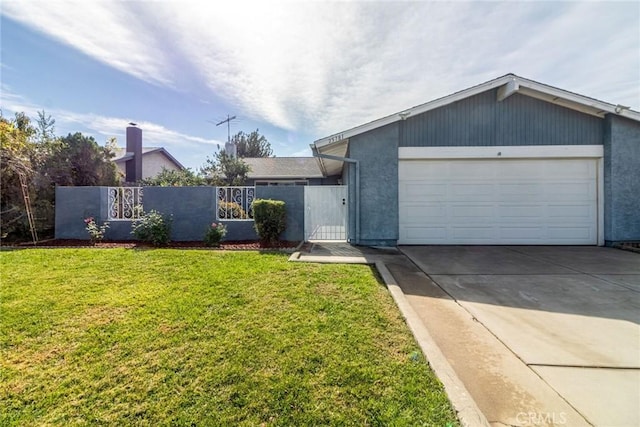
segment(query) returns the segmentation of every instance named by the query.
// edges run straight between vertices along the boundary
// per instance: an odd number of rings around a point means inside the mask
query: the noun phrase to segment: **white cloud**
[[[291,131],[313,133],[321,137],[495,78],[509,72],[606,101],[640,107],[640,37],[640,12],[634,3],[482,2],[234,2],[173,1],[153,2],[7,2],[3,2],[3,14],[68,44],[113,67],[148,82],[184,90],[196,82],[235,106],[241,115]]]
[[[104,144],[109,137],[116,137],[120,146],[125,146],[125,130],[129,123],[128,119],[120,117],[108,117],[91,113],[80,113],[59,109],[46,110],[47,115],[51,115],[56,121],[55,126],[57,135],[63,135],[80,131],[94,137],[99,144]],[[148,146],[158,146],[167,148],[175,157],[182,161],[179,152],[189,156],[192,151],[199,158],[197,163],[188,162],[193,165],[204,163],[201,152],[215,152],[218,145],[225,145],[220,140],[208,139],[182,133],[152,122],[143,121],[136,124],[143,130],[143,145]],[[12,93],[9,87],[3,84],[0,99],[4,114],[7,118],[17,112],[23,112],[33,120],[38,118],[37,112],[43,109],[17,94]]]
[[[61,42],[69,45],[98,60],[119,70],[151,83],[167,85],[172,85],[169,61],[164,52],[163,47],[154,33],[154,27],[145,27],[143,19],[136,13],[138,4],[108,1],[10,1],[2,3],[2,13],[12,19],[50,36]]]

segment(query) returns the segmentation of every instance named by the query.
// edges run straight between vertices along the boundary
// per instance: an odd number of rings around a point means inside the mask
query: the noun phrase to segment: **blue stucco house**
[[[453,94],[315,141],[311,146],[326,176],[340,175],[349,192],[348,236],[351,243],[363,245],[430,244],[476,244],[605,245],[625,241],[640,241],[640,113],[623,106],[611,104],[509,74]]]

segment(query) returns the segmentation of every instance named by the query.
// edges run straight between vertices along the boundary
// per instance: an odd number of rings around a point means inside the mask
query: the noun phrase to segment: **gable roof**
[[[263,157],[259,158],[245,158],[241,159],[252,169],[246,176],[251,179],[262,179],[266,178],[271,179],[312,178],[322,178],[323,175],[317,159],[313,157]]]
[[[346,155],[349,138],[428,111],[433,110],[476,95],[489,90],[498,88],[497,100],[501,101],[516,93],[532,97],[591,115],[603,117],[607,114],[614,114],[640,122],[640,113],[625,106],[612,104],[534,81],[512,74],[503,76],[452,94],[364,124],[317,140],[311,146],[312,151],[326,155],[342,157]],[[321,168],[329,174],[337,173],[342,167],[342,161],[323,158],[319,158]]]
[[[163,147],[143,147],[142,150],[143,159],[145,155],[157,152],[162,154],[168,158],[172,162],[180,169],[185,169],[185,167],[176,159]],[[133,153],[127,152],[125,148],[117,147],[119,148],[114,149],[115,157],[111,160],[115,163],[123,163],[133,158]]]

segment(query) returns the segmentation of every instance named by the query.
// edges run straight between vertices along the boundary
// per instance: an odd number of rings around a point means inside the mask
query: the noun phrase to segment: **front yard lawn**
[[[121,425],[430,425],[437,426],[458,425],[443,389],[422,356],[385,287],[379,283],[371,269],[365,266],[288,263],[285,255],[197,250],[65,249],[30,249],[0,252],[1,281],[0,296],[0,425],[75,425],[98,424]]]

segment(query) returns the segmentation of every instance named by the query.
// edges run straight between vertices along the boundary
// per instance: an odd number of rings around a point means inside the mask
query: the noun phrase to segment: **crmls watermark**
[[[566,412],[557,413],[553,412],[521,412],[516,415],[516,420],[519,425],[528,426],[565,425],[567,422]]]

